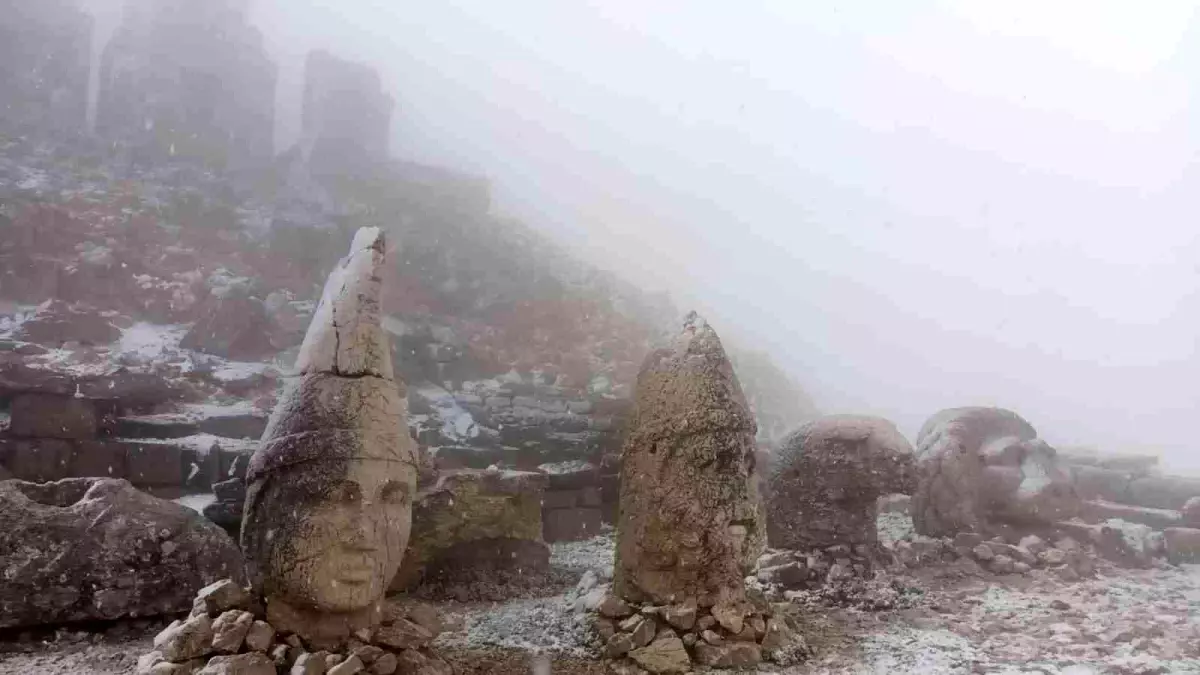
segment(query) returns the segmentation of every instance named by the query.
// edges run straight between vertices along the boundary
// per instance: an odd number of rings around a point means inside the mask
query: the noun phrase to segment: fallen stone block
[[[19,437],[69,439],[94,439],[98,434],[98,416],[95,402],[89,399],[38,393],[28,393],[15,396],[11,403],[11,422],[10,433]]]
[[[1178,527],[1180,528],[1168,528],[1163,532],[1167,557],[1168,561],[1174,564],[1189,563],[1193,564],[1200,563],[1200,529]]]
[[[1179,511],[1126,505],[1103,501],[1090,501],[1085,503],[1085,517],[1091,521],[1101,521],[1109,519],[1118,519],[1133,523],[1143,524],[1158,529],[1182,525],[1182,517]]]

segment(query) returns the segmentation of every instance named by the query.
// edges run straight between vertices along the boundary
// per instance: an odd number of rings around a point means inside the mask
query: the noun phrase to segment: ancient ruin
[[[755,424],[717,334],[705,321],[693,313],[686,319],[683,330],[670,347],[649,354],[638,377],[635,411],[622,454],[622,504],[619,517],[614,592],[631,601],[663,604],[693,601],[702,607],[737,606],[745,599],[742,583],[747,559],[755,559],[764,539],[764,525],[753,478]]]
[[[372,67],[343,60],[325,51],[316,51],[309,54],[305,63],[305,84],[302,112],[302,150],[314,175],[360,174],[374,169],[388,157],[390,123],[395,100],[382,89],[380,77]]]
[[[384,235],[377,229],[362,229],[356,236],[350,252],[330,277],[296,363],[297,377],[278,403],[247,472],[248,489],[242,527],[242,545],[250,562],[254,585],[265,597],[268,619],[276,627],[323,646],[337,646],[358,631],[373,629],[379,622],[379,602],[398,568],[408,541],[417,470],[414,444],[402,426],[407,412],[401,388],[393,378],[388,341],[380,325],[379,305],[385,250]]]
[[[930,536],[952,536],[961,532],[996,534],[1005,526],[1034,526],[1071,518],[1079,512],[1081,505],[1070,474],[1058,459],[1054,449],[1039,439],[1033,426],[1013,412],[996,408],[959,408],[941,411],[928,420],[919,433],[916,446],[920,477],[912,502],[914,524],[918,532]]]
[[[765,487],[768,542],[772,547],[809,552],[841,547],[861,558],[869,559],[877,552],[878,538],[876,530],[877,502],[881,496],[896,493],[911,493],[915,485],[915,468],[911,445],[890,421],[879,418],[856,416],[828,416],[809,423],[784,438],[772,459]]]
[[[606,641],[606,655],[613,658],[627,657],[652,673],[683,673],[696,664],[717,667],[746,667],[759,663],[765,656],[785,661],[784,652],[796,644],[790,629],[760,595],[747,593],[743,580],[764,544],[765,531],[755,475],[755,424],[718,335],[704,320],[692,312],[672,344],[649,354],[638,377],[635,410],[622,453],[621,494],[612,593],[597,604],[597,630]]]
[[[0,2],[0,91],[4,91],[4,101],[0,108],[0,125],[26,133],[39,130],[45,131],[75,133],[83,127],[85,120],[89,66],[93,21],[91,16],[82,9],[78,0],[41,0],[37,2]]]
[[[277,68],[267,57],[260,31],[247,23],[245,3],[233,0],[194,3],[187,0],[131,0],[125,4],[124,20],[102,54],[97,115],[97,131],[128,143],[144,162],[182,157],[220,167],[268,162],[273,154],[275,91]]]

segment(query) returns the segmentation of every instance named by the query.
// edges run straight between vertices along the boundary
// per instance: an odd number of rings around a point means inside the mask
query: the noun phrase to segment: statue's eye
[[[397,481],[390,481],[382,487],[380,495],[382,502],[386,504],[404,504],[408,502],[409,497],[407,484]]]
[[[328,499],[333,502],[338,503],[353,503],[361,501],[361,490],[358,484],[351,481],[339,481],[330,486],[328,494]]]

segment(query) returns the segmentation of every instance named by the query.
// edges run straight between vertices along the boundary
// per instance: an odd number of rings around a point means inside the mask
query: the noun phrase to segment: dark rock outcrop
[[[302,114],[302,131],[310,169],[314,175],[360,174],[383,162],[388,156],[390,122],[394,105],[392,97],[383,91],[378,73],[371,67],[342,60],[324,51],[311,52],[306,61],[306,78]]]
[[[225,297],[213,297],[208,301],[199,318],[180,343],[181,347],[204,352],[235,360],[255,360],[276,352],[271,339],[272,328],[262,302],[256,298],[235,293]]]
[[[102,55],[96,129],[103,134],[129,142],[149,161],[188,158],[219,167],[246,161],[270,161],[273,149],[276,67],[267,57],[260,32],[247,23],[244,3],[234,0],[195,2],[188,0],[160,0],[156,2],[129,3],[123,21]]]
[[[169,614],[188,610],[198,589],[223,577],[243,578],[241,555],[231,537],[188,508],[141,493],[124,480],[77,478],[42,484],[12,480],[0,482],[0,551],[4,551],[4,573],[0,578],[0,628]]]
[[[72,132],[83,129],[86,111],[92,26],[92,17],[82,10],[77,0],[39,0],[35,2],[20,0],[2,0],[0,4],[0,89],[3,93],[3,103],[0,107],[0,124],[19,133],[35,131]]]
[[[12,335],[16,339],[52,347],[58,347],[69,342],[75,342],[86,345],[105,345],[120,338],[121,330],[112,323],[113,319],[86,305],[72,305],[60,300],[51,300],[40,305],[34,315],[23,323]]]
[[[768,540],[773,547],[799,550],[822,549],[839,544],[873,546],[878,543],[876,528],[877,501],[883,494],[910,493],[916,488],[915,462],[910,444],[890,421],[880,418],[857,416],[827,416],[807,424],[783,439],[772,460],[765,490]]]

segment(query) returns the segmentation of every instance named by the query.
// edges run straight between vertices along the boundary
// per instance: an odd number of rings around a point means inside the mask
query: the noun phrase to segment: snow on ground
[[[435,385],[426,384],[416,388],[415,392],[427,401],[434,408],[442,422],[441,434],[446,438],[458,441],[465,441],[479,435],[480,431],[471,414],[460,406],[451,393],[444,389]]]
[[[138,322],[124,330],[117,346],[118,353],[130,355],[146,361],[162,357],[179,350],[179,344],[188,329],[187,325],[178,324],[166,325]]]
[[[208,505],[216,501],[216,496],[210,492],[206,493],[187,495],[171,500],[202,514],[204,508]]]
[[[179,405],[179,414],[193,419],[214,417],[250,415],[259,412],[254,406],[252,401],[240,399],[236,402],[228,405],[209,403],[187,403]]]
[[[258,440],[221,437],[206,433],[200,433],[185,437],[162,439],[155,438],[135,439],[121,439],[127,442],[154,445],[180,446],[195,451],[200,458],[206,458],[214,445],[226,450],[247,453],[252,453],[258,444]]]
[[[553,653],[584,658],[592,653],[589,644],[593,637],[588,620],[573,610],[573,587],[557,595],[454,607],[447,611],[447,624],[451,629],[438,637],[437,645],[462,647],[486,645],[525,650],[534,653]],[[570,571],[573,577],[581,576],[588,571],[608,571],[602,577],[611,578],[613,559],[613,540],[610,528],[606,534],[591,539],[574,542],[559,542],[550,544],[550,563],[553,568]]]
[[[565,461],[542,464],[537,467],[542,473],[557,475],[574,473],[591,470],[596,466],[585,460],[567,460]]]
[[[24,306],[0,302],[0,339],[4,339],[11,338],[12,333],[15,331],[36,312],[36,306]]]

